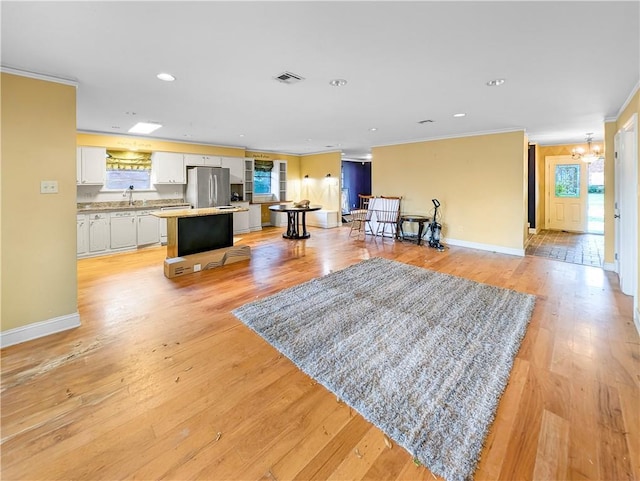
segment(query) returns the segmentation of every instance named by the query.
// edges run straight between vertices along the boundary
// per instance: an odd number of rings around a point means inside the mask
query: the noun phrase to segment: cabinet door
[[[185,165],[183,154],[160,152],[154,152],[152,155],[152,170],[153,182],[156,184],[186,184]]]
[[[131,212],[127,212],[125,213],[115,213],[111,215],[110,224],[110,247],[113,249],[117,249],[136,246],[136,230],[135,215]]]
[[[230,170],[230,184],[242,184],[243,182],[244,176],[243,172],[244,168],[244,159],[236,157],[222,157],[222,167],[229,168]]]
[[[252,202],[253,198],[254,172],[254,159],[244,159],[244,193],[243,200],[250,202]]]
[[[249,225],[249,211],[245,211],[241,212],[233,212],[233,234],[241,234],[250,232]]]
[[[261,204],[251,204],[249,207],[249,228],[251,232],[255,231],[262,230],[261,209]]]
[[[79,171],[80,184],[85,185],[100,185],[104,184],[106,168],[106,148],[96,147],[81,147],[78,149],[80,154],[79,167],[77,165],[77,176]]]
[[[224,166],[222,164],[221,157],[217,156],[203,156],[205,166],[216,167],[220,167]]]
[[[85,215],[77,215],[77,255],[84,254],[88,251],[88,227],[87,220]]]
[[[87,216],[89,219],[89,252],[98,252],[107,250],[109,239],[109,218],[104,214],[92,214]]]
[[[149,214],[142,214],[138,213],[137,218],[137,245],[144,245],[159,243],[159,225],[158,218]]]
[[[287,200],[287,163],[284,161],[279,161],[279,201],[283,201]]]
[[[184,154],[184,163],[185,167],[188,166],[203,166],[205,165],[204,160],[204,156],[195,154]]]

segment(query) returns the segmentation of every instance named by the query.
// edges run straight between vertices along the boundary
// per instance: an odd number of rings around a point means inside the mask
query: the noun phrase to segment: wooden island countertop
[[[231,213],[248,211],[250,209],[243,207],[219,208],[215,208],[180,209],[160,211],[153,211],[151,214],[157,217],[166,219],[188,217],[206,216],[213,215],[229,214]]]

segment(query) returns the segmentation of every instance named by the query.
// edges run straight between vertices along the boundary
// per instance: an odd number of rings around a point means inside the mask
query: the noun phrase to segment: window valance
[[[274,165],[273,161],[261,160],[255,160],[254,163],[254,170],[257,171],[269,172],[273,170]]]

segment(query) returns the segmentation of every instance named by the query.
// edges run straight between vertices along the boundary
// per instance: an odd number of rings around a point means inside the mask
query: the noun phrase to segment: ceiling
[[[212,2],[15,2],[1,1],[1,56],[3,68],[20,70],[77,81],[77,126],[80,131],[127,135],[127,130],[137,121],[154,121],[164,126],[147,137],[297,154],[342,150],[351,158],[363,158],[373,146],[501,131],[525,129],[530,142],[546,145],[583,142],[587,132],[593,132],[595,141],[603,138],[603,120],[615,116],[638,84],[640,67],[640,3],[636,1],[432,2],[340,2]],[[293,85],[273,79],[287,70],[305,79]],[[156,79],[158,72],[169,72],[177,78],[173,83]],[[340,88],[329,85],[331,79],[345,79],[348,83]],[[501,87],[486,86],[491,79],[506,79]]]

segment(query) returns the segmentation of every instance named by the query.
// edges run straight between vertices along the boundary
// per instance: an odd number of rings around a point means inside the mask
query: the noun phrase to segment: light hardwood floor
[[[2,350],[1,476],[3,480],[68,479],[143,479],[278,480],[297,479],[430,480],[436,478],[399,446],[387,447],[383,434],[323,387],[314,382],[229,312],[237,306],[375,255],[537,295],[535,311],[486,442],[475,478],[511,480],[619,480],[640,478],[640,341],[632,321],[632,300],[619,292],[616,275],[600,269],[529,256],[523,258],[455,247],[443,252],[402,242],[349,239],[347,227],[328,230],[311,228],[312,237],[305,241],[283,240],[280,228],[241,236],[252,246],[252,260],[169,280],[163,276],[164,248],[150,248],[134,253],[78,261],[79,304],[82,326],[77,329]]]

